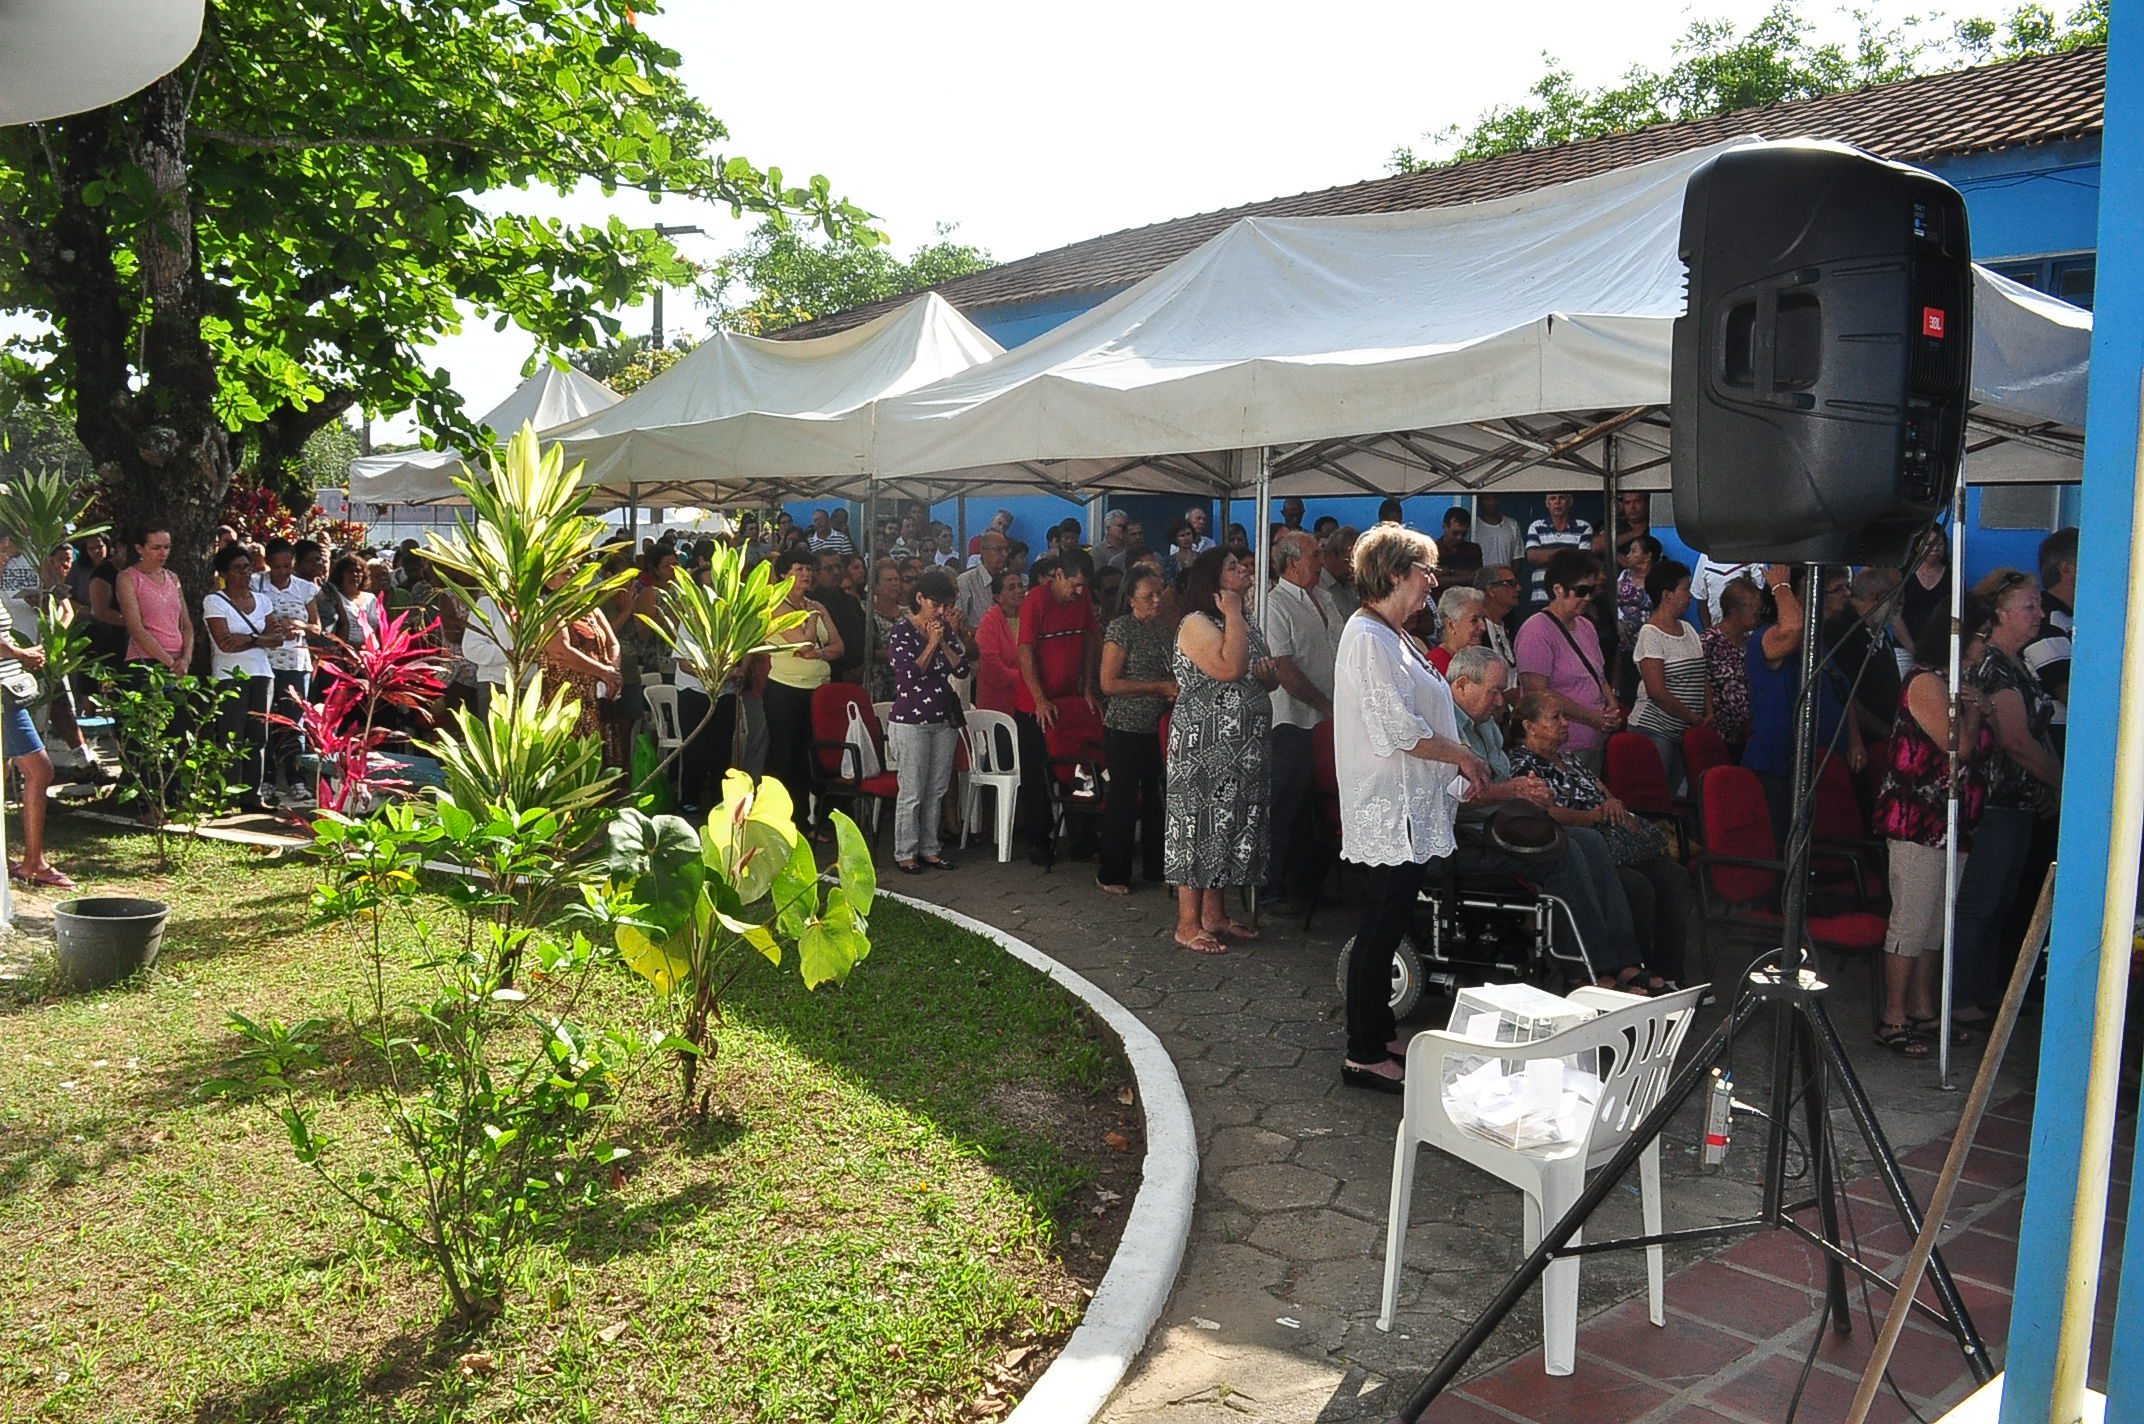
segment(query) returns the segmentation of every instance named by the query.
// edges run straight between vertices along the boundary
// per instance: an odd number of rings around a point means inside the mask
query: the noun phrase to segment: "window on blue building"
[[[2084,252],[1988,263],[1990,268],[2004,276],[2089,310],[2093,303],[2096,268],[2096,253]]]

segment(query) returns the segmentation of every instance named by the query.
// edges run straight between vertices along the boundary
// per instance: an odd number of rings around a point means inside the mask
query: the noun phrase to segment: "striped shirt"
[[[1678,624],[1681,632],[1670,635],[1648,620],[1638,631],[1634,656],[1641,666],[1646,659],[1661,659],[1667,691],[1687,709],[1701,714],[1705,706],[1708,677],[1706,654],[1698,632],[1687,624]],[[1667,736],[1678,736],[1689,724],[1653,701],[1641,678],[1637,702],[1629,722],[1634,729]]]
[[[1573,517],[1566,528],[1558,530],[1551,519],[1544,517],[1534,521],[1528,526],[1525,538],[1525,548],[1529,553],[1536,548],[1589,548],[1595,531],[1587,521]],[[1544,605],[1549,599],[1545,565],[1536,565],[1531,570],[1531,603],[1536,606]]]

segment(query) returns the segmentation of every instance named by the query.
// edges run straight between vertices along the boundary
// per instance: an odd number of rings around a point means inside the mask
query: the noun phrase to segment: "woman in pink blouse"
[[[128,635],[126,660],[131,663],[158,663],[174,674],[183,674],[191,664],[194,637],[178,579],[167,566],[174,540],[169,528],[151,526],[134,541],[138,561],[118,574],[117,597]]]

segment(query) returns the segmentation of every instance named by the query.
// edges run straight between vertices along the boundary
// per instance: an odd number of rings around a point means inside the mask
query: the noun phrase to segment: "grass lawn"
[[[337,1012],[359,979],[343,930],[306,925],[314,865],[211,844],[169,882],[157,879],[147,839],[57,819],[54,858],[97,894],[132,888],[174,903],[161,963],[140,985],[76,997],[48,989],[41,947],[18,940],[1,957],[20,977],[0,981],[0,1418],[67,1420],[967,1420],[1000,1414],[1055,1352],[1102,1273],[1136,1182],[1138,1121],[1118,1047],[1064,993],[982,940],[887,902],[872,917],[873,952],[847,984],[805,994],[793,971],[759,964],[739,982],[714,1072],[718,1119],[695,1129],[674,1114],[675,1073],[649,1072],[621,1134],[634,1166],[567,1235],[534,1247],[503,1318],[476,1338],[441,1337],[442,1296],[430,1278],[313,1181],[266,1107],[193,1098],[236,1047],[225,1011],[293,1018]],[[335,1096],[332,1071],[316,1093],[322,1124],[351,1147],[383,1142],[366,1095]],[[650,1020],[657,1012],[642,987],[620,970],[584,1019]],[[54,896],[17,900],[32,935]]]

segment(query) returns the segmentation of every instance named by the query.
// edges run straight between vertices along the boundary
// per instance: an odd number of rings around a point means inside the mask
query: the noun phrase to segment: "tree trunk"
[[[169,528],[173,536],[171,563],[193,608],[210,589],[209,548],[235,464],[233,441],[215,410],[218,382],[215,356],[201,334],[203,298],[186,150],[190,67],[163,78],[145,92],[143,118],[130,153],[108,110],[70,121],[62,164],[63,206],[48,242],[37,255],[58,299],[56,315],[74,353],[76,433],[94,457],[109,494],[120,538],[137,538],[146,526]],[[113,240],[102,216],[81,200],[82,190],[115,163],[135,162],[150,175],[162,217],[141,240],[142,308],[149,316],[139,331],[122,303]]]

